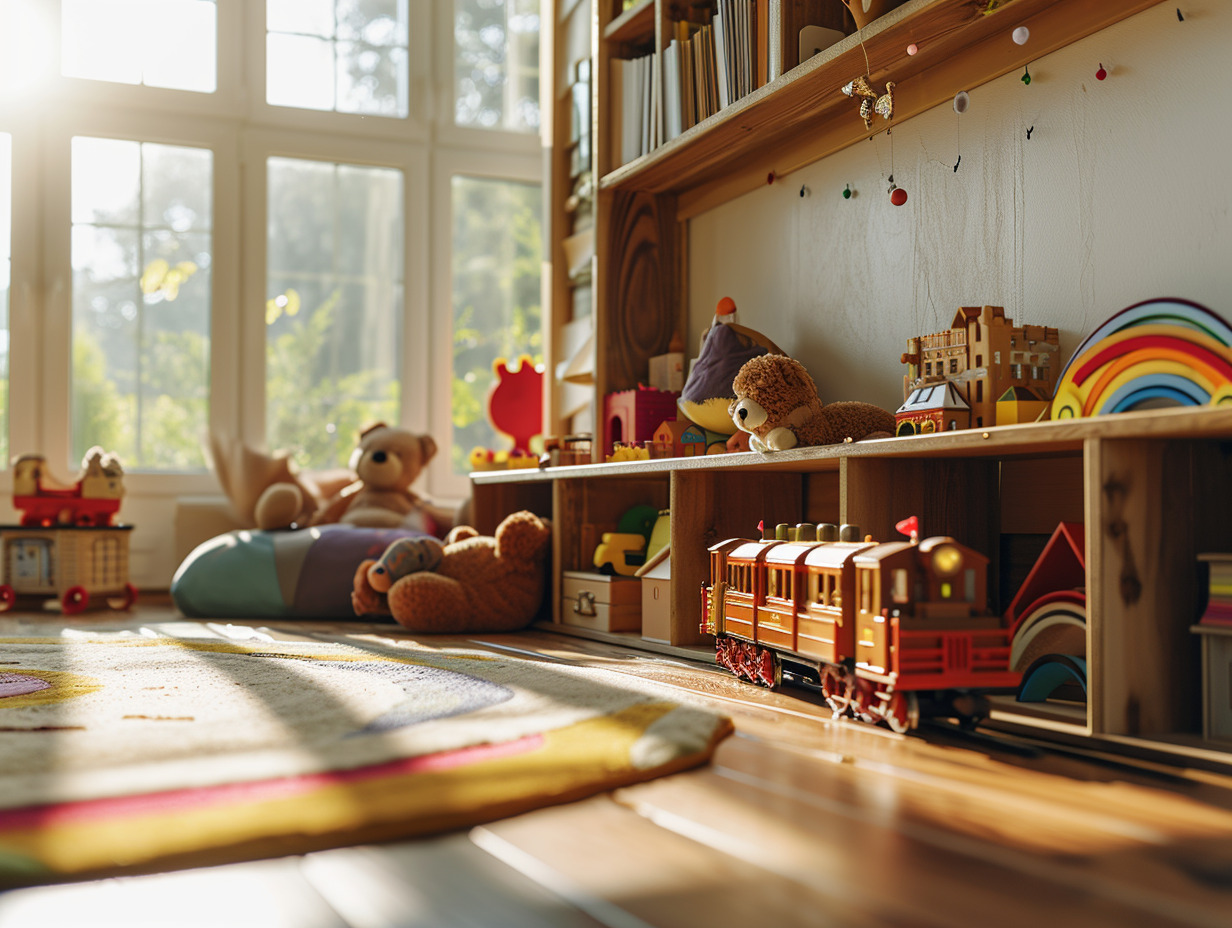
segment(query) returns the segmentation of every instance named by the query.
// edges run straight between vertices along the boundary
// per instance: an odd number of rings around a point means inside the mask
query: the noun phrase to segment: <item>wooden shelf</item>
[[[680,137],[602,177],[599,189],[678,196],[677,218],[685,220],[766,183],[769,175],[783,176],[951,99],[960,90],[970,90],[1152,6],[1161,0],[1012,0],[985,14],[986,0],[910,0],[902,6],[683,133]],[[877,118],[871,130],[865,128],[855,102],[841,93],[841,86],[866,72],[876,89],[895,81],[893,122]],[[1030,41],[1019,47],[1009,37],[1018,24],[1030,28]],[[912,57],[905,50],[913,42],[920,50]]]
[[[655,34],[655,0],[641,0],[638,4],[623,12],[606,26],[603,33],[603,39],[608,42],[635,43],[653,41]]]
[[[1081,452],[1089,439],[1218,439],[1232,437],[1232,408],[1203,407],[1149,410],[1068,421],[1051,421],[876,440],[837,445],[798,448],[771,454],[753,452],[560,467],[536,470],[520,469],[472,473],[475,485],[526,484],[571,479],[630,477],[680,472],[779,471],[798,473],[838,471],[842,459],[927,458],[1028,458]]]

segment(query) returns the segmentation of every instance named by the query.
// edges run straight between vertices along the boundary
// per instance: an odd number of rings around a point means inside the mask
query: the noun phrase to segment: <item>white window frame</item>
[[[71,138],[90,136],[204,148],[213,151],[214,193],[212,214],[210,428],[265,448],[266,161],[271,155],[394,168],[404,175],[405,273],[400,425],[432,434],[443,449],[416,490],[447,505],[470,495],[469,478],[452,474],[448,449],[452,439],[450,391],[431,389],[434,379],[448,384],[452,368],[451,178],[456,174],[541,184],[548,194],[540,134],[458,127],[453,124],[453,0],[410,0],[409,116],[394,118],[279,108],[264,103],[265,5],[257,0],[217,0],[218,72],[215,94],[60,78],[58,39],[41,98],[0,105],[0,130],[13,136],[13,233],[9,320],[10,350],[9,449],[14,454],[36,450],[46,454],[53,474],[67,480],[81,463],[71,460]],[[174,546],[176,503],[186,496],[220,496],[213,473],[144,472],[128,469],[123,519],[137,526],[132,538],[131,580],[142,588],[165,588],[177,563]],[[16,0],[34,4],[58,38],[60,14],[56,0]],[[0,468],[0,505],[11,500],[11,471]],[[433,359],[448,366],[434,376]]]
[[[489,153],[485,151],[463,150],[438,147],[432,154],[433,199],[432,204],[433,240],[439,250],[432,266],[431,326],[428,331],[434,358],[447,358],[452,370],[453,346],[453,254],[452,179],[458,176],[531,183],[540,182],[543,176],[542,160],[537,156]],[[448,391],[434,391],[417,394],[431,397],[430,412],[426,430],[435,437],[442,450],[428,467],[428,486],[437,493],[460,499],[470,493],[469,476],[454,474],[448,449],[453,446],[452,398]],[[541,284],[541,316],[544,327],[544,345],[547,341],[548,313],[544,289]],[[542,228],[547,230],[546,212]],[[548,277],[543,272],[541,282]]]
[[[404,249],[404,298],[403,343],[400,347],[400,424],[417,431],[429,432],[429,419],[421,398],[431,393],[430,338],[417,337],[419,332],[431,332],[433,322],[428,311],[429,273],[429,209],[428,160],[426,147],[336,136],[254,130],[245,133],[243,162],[245,179],[244,238],[246,242],[242,305],[247,308],[240,321],[240,382],[255,387],[241,391],[239,434],[250,445],[264,445],[266,432],[265,379],[266,344],[265,305],[269,296],[266,279],[267,261],[266,220],[268,158],[283,157],[396,169],[403,173]]]

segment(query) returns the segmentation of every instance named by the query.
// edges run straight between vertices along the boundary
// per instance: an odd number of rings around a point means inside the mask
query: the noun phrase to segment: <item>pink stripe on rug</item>
[[[450,769],[527,753],[542,746],[545,736],[537,734],[501,744],[481,745],[351,769],[256,781],[166,791],[137,795],[41,805],[0,811],[0,831],[37,828],[60,824],[77,824],[127,816],[153,815],[231,803],[255,803],[296,797],[326,787]]]

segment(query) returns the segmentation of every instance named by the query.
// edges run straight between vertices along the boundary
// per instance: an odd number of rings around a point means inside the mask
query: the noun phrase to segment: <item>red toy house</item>
[[[616,392],[608,395],[605,402],[604,454],[612,454],[617,443],[640,445],[645,442],[653,440],[656,428],[666,420],[676,418],[678,393],[640,386],[636,389]]]

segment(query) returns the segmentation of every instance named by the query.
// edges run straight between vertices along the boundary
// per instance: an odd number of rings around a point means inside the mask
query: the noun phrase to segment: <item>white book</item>
[[[622,60],[623,85],[622,102],[622,136],[623,140],[622,151],[622,164],[630,162],[640,155],[641,114],[640,97],[638,86],[638,78],[640,71],[640,66],[636,60]]]
[[[650,99],[652,90],[651,71],[651,56],[647,55],[638,59],[639,65],[639,84],[638,91],[642,121],[641,125],[642,131],[640,144],[639,155],[647,154],[651,149],[651,130],[652,108],[650,104]]]
[[[732,8],[735,37],[734,41],[736,65],[734,69],[735,100],[742,98],[747,92],[747,73],[748,65],[747,58],[748,38],[746,9],[745,0],[732,0]]]
[[[662,69],[662,55],[658,50],[651,54],[651,93],[650,97],[651,115],[650,144],[648,150],[652,151],[660,145],[663,139],[663,104]]]
[[[727,106],[730,101],[727,77],[728,72],[727,33],[724,11],[726,5],[725,0],[718,0],[718,8],[713,19],[714,47],[716,71],[715,76],[718,92],[718,104],[719,110]]]
[[[664,141],[671,141],[683,132],[681,102],[680,43],[673,38],[663,53],[664,126],[665,132]]]
[[[607,131],[608,153],[611,169],[618,168],[624,163],[626,132],[623,98],[624,94],[624,60],[612,57],[609,61],[608,115],[606,123]]]

